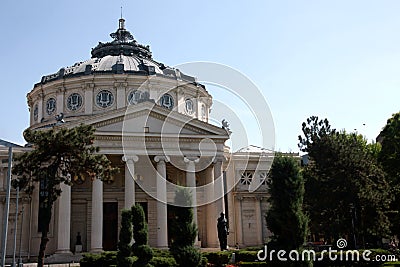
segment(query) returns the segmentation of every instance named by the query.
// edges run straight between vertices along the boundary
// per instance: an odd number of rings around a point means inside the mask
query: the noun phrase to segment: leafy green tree
[[[303,152],[307,152],[311,162],[304,168],[303,172],[306,182],[305,203],[311,219],[311,229],[314,234],[323,234],[327,240],[347,236],[353,247],[366,242],[377,242],[380,237],[388,234],[389,222],[387,214],[391,200],[388,183],[386,182],[385,175],[377,160],[379,145],[375,144],[370,144],[360,135],[354,133],[338,132],[331,127],[327,119],[321,120],[314,116],[307,119],[307,123],[302,123],[303,136],[299,136],[299,146]]]
[[[140,204],[132,205],[131,212],[133,228],[133,232],[134,242],[132,246],[132,251],[134,255],[138,257],[138,258],[133,264],[134,267],[153,267],[149,263],[153,256],[153,252],[148,244],[148,231],[147,224],[145,218],[144,210]]]
[[[13,174],[17,175],[21,185],[31,185],[35,182],[40,184],[39,210],[41,222],[39,226],[42,234],[38,259],[38,266],[43,266],[45,249],[49,240],[47,236],[52,213],[52,208],[54,203],[61,194],[60,184],[64,183],[68,185],[72,184],[71,177],[80,176],[84,175],[94,179],[100,179],[105,180],[110,179],[112,174],[115,170],[105,155],[98,154],[99,149],[93,145],[95,129],[91,126],[87,125],[81,125],[71,129],[58,127],[46,130],[25,130],[24,135],[25,140],[32,146],[32,150],[21,155],[15,159],[16,163],[13,168]],[[32,186],[25,189],[31,192]]]
[[[379,152],[379,161],[382,165],[384,170],[387,175],[387,179],[390,185],[391,191],[390,189],[391,195],[395,198],[391,205],[394,212],[391,218],[391,229],[393,234],[400,236],[400,112],[392,115],[392,117],[387,120],[387,123],[377,138],[381,145],[381,149]]]
[[[304,181],[300,171],[299,161],[296,158],[277,155],[274,160],[270,174],[271,179],[269,183],[269,192],[270,196],[269,200],[271,207],[267,213],[266,220],[269,228],[273,234],[272,240],[269,244],[276,249],[284,249],[289,250],[300,249],[305,242],[308,234],[308,218],[303,211],[304,185]]]
[[[175,216],[171,223],[171,227],[172,235],[175,237],[171,244],[170,250],[177,263],[181,267],[198,267],[201,262],[201,254],[194,246],[195,241],[197,236],[197,227],[193,221],[193,210],[190,206],[191,202],[191,196],[189,192],[183,188],[177,190],[175,197],[175,203],[185,203],[185,207],[177,206],[173,207]]]
[[[130,243],[131,243],[133,235],[132,230],[132,215],[131,210],[128,210],[124,209],[121,213],[121,227],[119,235],[118,249],[117,256],[117,260],[118,266],[125,267],[131,267],[133,263],[133,259],[131,256],[132,251]]]

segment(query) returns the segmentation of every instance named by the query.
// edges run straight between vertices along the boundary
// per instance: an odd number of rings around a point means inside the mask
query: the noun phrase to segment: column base
[[[60,250],[56,250],[55,253],[56,254],[57,254],[72,255],[73,253],[68,249],[58,249]]]

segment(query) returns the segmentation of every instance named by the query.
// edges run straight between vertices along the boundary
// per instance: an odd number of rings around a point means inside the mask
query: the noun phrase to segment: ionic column
[[[92,204],[91,227],[91,247],[90,251],[95,253],[102,251],[103,221],[103,182],[99,179],[95,179],[92,183]]]
[[[196,189],[195,168],[195,163],[199,163],[199,158],[197,157],[186,157],[185,156],[184,161],[186,164],[186,187],[189,187],[192,198],[193,215],[193,221],[197,227],[198,224],[197,215],[197,200]]]
[[[123,155],[122,160],[126,162],[125,167],[125,171],[124,202],[124,208],[126,209],[130,209],[135,203],[135,183],[134,179],[135,169],[135,163],[139,160],[138,156],[134,155],[130,155],[128,156],[124,156]]]
[[[214,160],[214,177],[215,189],[216,209],[217,213],[220,214],[221,212],[225,213],[224,192],[224,185],[223,176],[222,163],[224,159],[225,158],[219,157]]]
[[[207,227],[207,247],[218,247],[217,222],[217,218],[218,216],[214,200],[215,200],[214,195],[215,197],[214,188],[214,174],[212,166],[210,166],[205,170],[206,180],[206,198],[207,204],[206,209],[207,223],[206,221]]]
[[[57,248],[56,253],[67,253],[67,254],[71,253],[70,248],[70,233],[71,211],[71,187],[63,183],[59,186],[62,191],[61,195],[59,197],[59,207],[57,216],[58,216],[57,239]]]
[[[168,233],[167,229],[168,225],[167,220],[167,199],[166,176],[166,162],[170,162],[170,158],[167,156],[156,156],[154,159],[157,164],[156,184],[157,206],[157,247],[162,248],[168,248]]]

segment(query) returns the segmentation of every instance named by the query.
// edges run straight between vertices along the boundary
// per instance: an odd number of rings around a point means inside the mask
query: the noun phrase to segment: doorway
[[[103,250],[108,251],[113,251],[117,250],[118,238],[118,203],[116,202],[104,202],[103,205]]]

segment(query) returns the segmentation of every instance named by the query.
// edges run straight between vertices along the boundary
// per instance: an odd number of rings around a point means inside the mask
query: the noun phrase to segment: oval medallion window
[[[38,106],[37,103],[34,107],[33,114],[34,120],[37,121],[38,119]]]
[[[112,105],[114,101],[114,97],[112,93],[110,91],[106,90],[103,90],[99,92],[96,97],[96,103],[99,107],[106,108]]]
[[[172,110],[174,106],[174,101],[173,97],[169,94],[165,94],[161,97],[160,102],[160,104],[161,106],[166,108]]]
[[[56,100],[53,98],[49,98],[46,103],[46,110],[48,115],[51,115],[56,109]]]
[[[67,108],[72,111],[75,111],[79,109],[82,105],[82,97],[81,95],[77,93],[74,93],[70,95],[69,96],[67,99]]]
[[[185,102],[185,109],[187,114],[192,115],[194,112],[194,104],[192,100],[190,99],[186,99]]]

